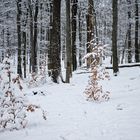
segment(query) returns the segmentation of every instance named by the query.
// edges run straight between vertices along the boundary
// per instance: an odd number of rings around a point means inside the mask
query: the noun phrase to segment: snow
[[[47,84],[37,88],[26,89],[25,91],[30,101],[39,105],[45,110],[47,111],[47,119],[46,121],[42,119],[42,115],[40,111],[33,113],[28,114],[28,126],[24,129],[16,131],[10,131],[0,132],[0,140],[18,140],[16,139],[25,140],[87,140],[140,140],[140,102],[140,88],[139,84],[140,78],[140,67],[134,67],[132,68],[124,68],[120,69],[120,73],[117,77],[113,76],[112,70],[107,70],[110,72],[111,80],[107,82],[105,81],[102,82],[103,86],[111,92],[111,99],[106,102],[95,102],[87,101],[85,96],[83,92],[87,85],[89,73],[85,70],[80,70],[74,73],[73,77],[70,84],[59,84],[47,83]],[[35,91],[42,92],[46,95],[45,96],[41,94],[33,95],[32,91]]]

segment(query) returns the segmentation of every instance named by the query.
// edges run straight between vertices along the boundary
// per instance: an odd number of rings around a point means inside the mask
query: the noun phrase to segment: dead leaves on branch
[[[106,70],[106,69],[101,66],[102,59],[104,52],[104,46],[100,44],[98,45],[96,45],[93,49],[91,53],[87,54],[84,58],[85,59],[89,59],[87,58],[93,56],[93,60],[91,64],[91,73],[92,73],[89,80],[87,88],[85,89],[85,93],[87,96],[87,100],[100,101],[104,101],[102,100],[108,101],[110,98],[110,92],[108,91],[104,91],[102,86],[99,81],[104,80],[110,80],[110,78],[109,74]]]

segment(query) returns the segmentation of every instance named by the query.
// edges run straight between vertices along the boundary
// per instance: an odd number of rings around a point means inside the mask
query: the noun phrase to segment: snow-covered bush
[[[102,80],[109,79],[109,74],[105,69],[105,68],[101,66],[103,54],[104,52],[104,46],[101,44],[99,44],[95,46],[94,47],[91,53],[89,53],[83,58],[86,59],[92,56],[93,58],[93,62],[91,64],[91,73],[92,73],[90,77],[88,85],[85,91],[85,94],[89,97],[87,98],[95,101],[107,100],[110,98],[110,92],[108,91],[104,91],[102,85],[100,85],[99,81]]]
[[[37,87],[41,85],[46,83],[46,62],[42,63],[40,66],[39,73],[38,74],[34,73],[31,73],[29,77],[28,87],[30,88],[35,87]]]
[[[0,75],[0,130],[9,129],[11,130],[16,129],[25,128],[27,124],[27,118],[26,120],[27,114],[27,112],[31,112],[35,111],[36,108],[41,108],[38,106],[30,104],[26,97],[25,96],[22,92],[23,87],[22,84],[23,84],[22,81],[19,76],[12,73],[10,63],[10,59],[7,57],[6,57],[0,67],[1,68]],[[43,118],[45,119],[46,115],[44,118],[44,110],[43,112]]]

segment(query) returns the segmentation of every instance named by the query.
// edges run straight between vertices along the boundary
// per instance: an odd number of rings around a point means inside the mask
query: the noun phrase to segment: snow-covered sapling
[[[99,81],[102,80],[109,79],[109,74],[105,69],[105,68],[101,66],[102,59],[104,50],[104,46],[101,44],[99,44],[95,46],[94,47],[91,53],[89,53],[83,58],[86,59],[92,56],[93,58],[93,60],[91,64],[91,73],[92,73],[90,77],[88,85],[85,91],[85,94],[89,97],[87,98],[95,101],[107,100],[110,98],[110,92],[108,91],[104,92],[103,89],[102,85],[99,84]]]
[[[39,106],[34,105],[30,104],[26,97],[25,96],[22,92],[23,86],[22,87],[22,82],[19,76],[12,73],[10,63],[10,59],[7,57],[6,57],[0,67],[1,68],[0,75],[0,130],[9,129],[11,130],[16,129],[25,128],[27,124],[27,118],[26,120],[27,115],[27,111],[33,112],[37,108],[39,108]],[[43,119],[44,117],[44,112],[43,114]]]

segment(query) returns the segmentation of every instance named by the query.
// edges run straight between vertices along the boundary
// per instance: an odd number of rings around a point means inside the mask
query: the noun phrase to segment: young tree
[[[99,81],[102,80],[108,79],[109,81],[109,73],[104,69],[106,68],[101,67],[100,64],[102,60],[103,54],[105,50],[105,47],[101,44],[97,44],[99,45],[94,46],[93,50],[85,56],[85,60],[86,59],[89,57],[93,57],[93,60],[91,64],[91,73],[93,74],[91,74],[89,82],[87,87],[85,91],[85,93],[88,97],[88,99],[95,101],[102,101],[103,99],[105,100],[109,100],[110,96],[110,92],[108,91],[104,91],[102,85],[99,84]]]
[[[112,0],[112,3],[113,17],[112,32],[112,50],[113,64],[113,72],[115,75],[116,76],[117,76],[117,72],[119,71],[118,67],[118,63],[117,48],[117,32],[118,28],[117,30],[118,20],[118,0]]]

